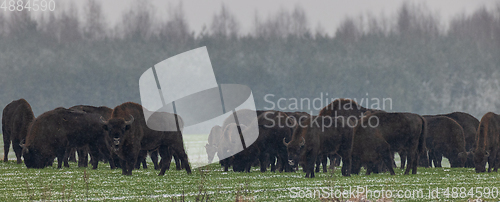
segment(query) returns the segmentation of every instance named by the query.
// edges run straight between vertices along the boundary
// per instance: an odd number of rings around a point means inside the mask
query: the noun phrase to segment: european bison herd
[[[491,112],[484,115],[480,121],[467,113],[459,112],[435,115],[421,115],[410,113],[392,113],[379,110],[364,108],[351,99],[338,99],[323,108],[317,116],[302,112],[285,112],[270,110],[265,111],[241,110],[232,113],[221,125],[214,126],[210,132],[205,147],[209,164],[217,156],[222,167],[227,172],[231,166],[235,172],[250,172],[252,166],[260,166],[260,171],[265,172],[269,167],[272,172],[278,171],[293,172],[302,167],[306,177],[314,177],[322,164],[324,173],[328,157],[332,166],[342,164],[341,172],[344,177],[360,173],[361,167],[365,167],[366,174],[388,172],[394,176],[394,153],[399,153],[401,160],[401,169],[407,168],[403,174],[417,174],[417,166],[428,167],[441,167],[441,161],[443,156],[449,160],[451,167],[474,167],[476,172],[485,172],[488,163],[488,172],[497,171],[500,161],[500,116]],[[97,168],[99,160],[109,163],[111,168],[122,168],[122,175],[132,175],[132,170],[139,168],[141,163],[145,169],[148,153],[161,176],[170,166],[170,162],[174,157],[177,169],[185,169],[188,174],[192,172],[184,146],[182,131],[183,121],[181,116],[165,112],[146,112],[156,119],[145,120],[143,106],[128,101],[114,108],[79,105],[67,109],[61,107],[44,113],[35,118],[29,103],[23,99],[11,102],[4,108],[2,118],[2,127],[4,146],[4,160],[6,162],[11,142],[19,164],[23,162],[22,157],[27,168],[43,168],[51,165],[57,157],[58,168],[69,167],[68,160],[78,151],[78,166],[87,167],[89,154],[93,170]],[[160,131],[149,128],[150,124],[172,128],[177,126],[177,130]],[[254,140],[243,139],[243,134],[258,133]],[[149,120],[161,120],[161,123],[150,123]],[[158,153],[162,159],[158,164]]]

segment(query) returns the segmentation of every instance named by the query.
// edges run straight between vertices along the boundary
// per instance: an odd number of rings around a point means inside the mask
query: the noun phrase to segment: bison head
[[[109,145],[108,145],[114,152],[118,151],[122,142],[123,137],[126,132],[126,131],[130,130],[132,124],[134,120],[134,118],[131,114],[129,120],[126,120],[122,118],[113,118],[107,121],[101,120],[103,124],[103,128],[108,132],[108,137],[109,137],[108,141],[107,141]]]
[[[488,160],[489,155],[490,155],[488,151],[475,151],[473,154],[473,158],[475,166],[475,171],[478,173],[487,171],[486,170],[486,163]]]
[[[304,146],[305,144],[305,140],[302,136],[300,143],[297,144],[289,143],[286,142],[286,138],[283,138],[283,142],[286,147],[287,147],[288,157],[288,162],[290,166],[295,166],[299,161],[301,150]]]
[[[211,164],[217,151],[217,146],[212,144],[206,144],[205,146],[206,152],[208,156],[208,163]]]
[[[27,168],[43,168],[48,164],[47,159],[48,158],[44,158],[37,149],[33,148],[30,149],[23,144],[22,154],[23,156],[24,162]]]

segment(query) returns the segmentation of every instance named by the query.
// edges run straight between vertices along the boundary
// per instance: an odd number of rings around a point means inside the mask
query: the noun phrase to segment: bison
[[[328,116],[312,116],[307,119],[297,124],[294,129],[291,141],[287,143],[285,139],[283,139],[283,143],[287,146],[289,164],[293,166],[300,162],[304,162],[304,168],[306,173],[306,177],[315,177],[314,170],[314,166],[317,159],[318,155],[326,155],[332,152],[336,152],[341,155],[343,164],[342,171],[342,176],[350,176],[351,156],[353,136],[352,135],[352,128],[348,126],[350,125],[344,117],[333,118]]]
[[[169,149],[170,146],[179,156],[182,165],[188,174],[192,172],[189,164],[187,155],[184,149],[182,134],[180,130],[182,126],[182,119],[177,115],[165,112],[158,112],[152,113],[150,120],[155,121],[162,121],[171,120],[168,122],[155,124],[158,125],[173,124],[179,129],[176,131],[156,131],[149,128],[144,117],[144,108],[139,104],[130,102],[126,102],[114,108],[111,117],[108,121],[103,121],[105,130],[109,132],[108,144],[110,144],[114,153],[119,157],[123,175],[132,175],[132,171],[136,163],[141,150],[151,151],[158,148],[161,158],[167,158],[170,156]],[[161,163],[161,169],[159,175],[164,175],[167,163]],[[174,123],[170,122],[175,119]]]
[[[17,159],[18,164],[22,163],[21,157],[22,155],[22,149],[20,145],[21,141],[25,139],[28,132],[29,125],[33,120],[35,118],[33,112],[29,103],[24,99],[20,99],[11,102],[4,108],[2,116],[2,126],[4,149],[4,162],[8,162],[8,155],[11,143]]]
[[[29,168],[43,168],[51,164],[54,158],[58,157],[58,168],[62,168],[62,163],[64,160],[64,167],[70,167],[67,162],[70,149],[76,147],[83,147],[88,145],[92,159],[96,159],[91,163],[96,170],[99,157],[99,149],[105,142],[106,133],[101,122],[101,116],[97,114],[88,113],[61,108],[56,109],[46,112],[41,115],[33,121],[29,128],[28,134],[24,145],[22,145],[23,149],[23,154],[25,165]]]
[[[101,115],[104,119],[104,120],[108,120],[111,117],[112,109],[108,107],[104,106],[97,107],[93,106],[85,105],[78,105],[68,108],[71,110],[79,111],[87,113],[93,113]],[[76,150],[78,153],[78,167],[87,167],[88,165],[88,158],[89,148],[87,147],[83,147],[81,148],[72,148],[69,155],[70,160],[68,161],[71,161],[72,156],[74,156]],[[109,162],[111,167],[111,168],[115,168],[114,161],[111,159],[112,157],[109,150],[105,144],[104,144],[103,144],[100,149],[99,147],[100,155],[105,162]]]
[[[359,124],[362,129],[361,132],[365,132],[373,135],[377,134],[384,138],[385,141],[389,144],[391,152],[392,153],[396,151],[406,154],[408,161],[408,165],[404,174],[409,174],[411,168],[412,174],[416,174],[419,154],[423,153],[425,148],[426,124],[424,118],[419,115],[410,113],[398,113],[376,112],[363,118]],[[393,163],[386,165],[391,173],[393,173],[392,168]],[[359,134],[358,130],[355,136]]]
[[[429,154],[429,165],[433,162],[435,167],[441,167],[441,156],[448,158],[451,167],[464,167],[467,157],[467,153],[465,145],[464,132],[461,126],[457,122],[452,119],[445,116],[423,116],[427,123],[427,129],[426,146],[428,150]]]
[[[467,152],[469,152],[465,166],[466,167],[470,168],[474,167],[473,157],[471,151],[473,151],[476,140],[476,135],[479,124],[479,120],[471,115],[467,113],[461,112],[452,112],[454,113],[444,114],[440,114],[440,116],[445,116],[450,118],[456,121],[463,128],[464,132],[464,136],[466,144],[465,147]]]
[[[390,145],[387,143],[382,135],[381,131],[373,127],[368,126],[368,121],[373,121],[376,119],[370,120],[371,115],[366,117],[364,117],[359,121],[364,124],[357,124],[353,129],[352,163],[351,170],[351,174],[359,174],[361,167],[361,165],[365,164],[367,169],[366,172],[366,176],[373,172],[378,173],[380,165],[383,162],[388,169],[391,175],[395,175],[392,165],[393,161],[393,154],[392,156]]]
[[[208,137],[208,142],[205,146],[206,152],[208,157],[208,161],[209,165],[213,160],[217,151],[217,150],[223,131],[222,132],[222,127],[218,125],[217,125],[212,128]]]
[[[476,140],[476,147],[473,153],[473,158],[475,166],[475,170],[477,173],[486,171],[486,162],[489,164],[488,171],[490,173],[493,166],[495,173],[498,169],[497,160],[497,155],[499,151],[500,143],[500,116],[492,112],[488,112],[482,117],[477,131]]]

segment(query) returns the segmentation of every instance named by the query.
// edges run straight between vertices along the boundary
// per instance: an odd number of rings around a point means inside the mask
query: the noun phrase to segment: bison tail
[[[427,124],[425,119],[421,116],[420,117],[422,121],[422,127],[419,139],[418,148],[418,150],[419,154],[423,154],[425,152],[426,148],[425,141],[427,134]]]

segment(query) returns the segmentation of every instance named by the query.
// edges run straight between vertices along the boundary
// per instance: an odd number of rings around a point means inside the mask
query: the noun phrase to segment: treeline
[[[136,1],[116,26],[109,25],[98,1],[88,0],[83,10],[83,19],[79,19],[77,9],[73,6],[36,17],[28,12],[0,12],[0,108],[15,99],[24,98],[31,104],[36,115],[59,106],[68,107],[79,104],[115,106],[126,101],[140,102],[138,79],[146,69],[167,58],[198,47],[207,46],[218,83],[237,83],[251,86],[258,109],[271,106],[263,99],[266,94],[274,94],[273,102],[280,98],[308,98],[313,99],[323,94],[324,98],[391,98],[393,103],[392,111],[409,111],[421,114],[432,114],[456,111],[464,111],[480,117],[488,111],[500,111],[500,100],[500,3],[494,8],[481,8],[469,15],[459,15],[449,22],[443,22],[425,6],[403,3],[395,14],[388,16],[363,15],[345,18],[334,35],[326,34],[323,27],[311,28],[304,10],[298,6],[290,11],[282,10],[274,15],[264,17],[256,15],[252,32],[242,34],[238,21],[228,8],[224,7],[214,15],[211,23],[198,33],[192,31],[183,13],[182,4],[161,11],[150,4]],[[304,108],[298,110],[316,113],[314,109]],[[168,19],[155,18],[159,12]]]

